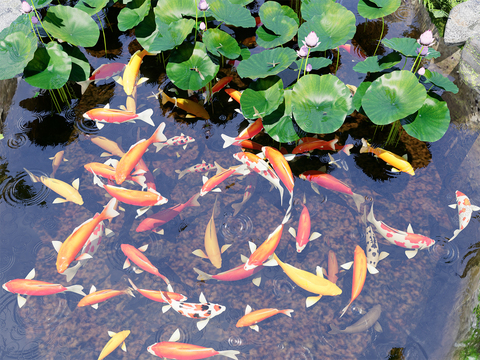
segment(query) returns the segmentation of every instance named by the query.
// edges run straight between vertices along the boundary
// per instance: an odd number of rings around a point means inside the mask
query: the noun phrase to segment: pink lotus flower
[[[199,26],[199,28],[202,32],[203,31],[206,29],[206,26],[204,22],[201,22]]]
[[[421,67],[418,71],[417,73],[421,76],[423,76],[425,73],[425,68],[423,67]]]
[[[307,73],[308,72],[312,71],[312,66],[309,62],[309,64],[307,64],[306,69]]]
[[[38,24],[39,21],[37,17],[36,16],[32,16],[31,18],[31,22],[34,24]]]
[[[209,9],[209,6],[206,0],[200,0],[198,4],[198,9],[201,11],[205,11]]]
[[[422,56],[426,56],[428,53],[428,47],[424,46],[420,48],[417,48],[416,52]]]
[[[430,46],[434,44],[435,40],[433,36],[433,34],[431,30],[428,30],[421,34],[419,39],[416,41],[421,45],[426,46]]]
[[[317,47],[320,43],[319,39],[315,32],[313,31],[306,36],[305,40],[302,41],[304,45],[309,46],[307,47],[313,48]]]
[[[305,45],[304,45],[297,51],[297,55],[301,58],[303,58],[307,57],[308,53],[308,47]]]
[[[21,8],[22,6],[22,13],[26,14],[31,12],[32,11],[32,7],[25,1],[22,1]]]

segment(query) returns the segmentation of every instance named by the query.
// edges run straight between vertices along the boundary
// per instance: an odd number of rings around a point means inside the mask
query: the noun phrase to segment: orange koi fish
[[[329,250],[328,257],[328,263],[327,261],[328,271],[327,275],[328,280],[335,284],[337,283],[338,277],[337,275],[339,272],[338,264],[337,259],[335,253],[331,250]]]
[[[49,158],[51,161],[52,159],[52,172],[50,175],[51,179],[55,177],[55,174],[59,167],[63,160],[64,162],[69,161],[65,158],[64,157],[64,150],[60,150],[62,151],[57,152],[54,157]]]
[[[212,88],[211,93],[213,94],[219,91],[225,87],[229,82],[233,80],[233,77],[229,76],[225,76],[216,83]]]
[[[397,155],[389,151],[379,148],[373,148],[366,140],[362,138],[362,148],[360,149],[360,153],[365,153],[369,152],[375,155],[394,167],[393,171],[409,173],[412,177],[415,173],[413,168],[406,158]]]
[[[131,147],[128,151],[120,160],[117,165],[116,170],[116,183],[119,185],[123,183],[123,182],[137,164],[150,145],[156,142],[162,142],[168,140],[163,133],[165,127],[165,123],[163,121],[149,139],[143,139],[139,141]]]
[[[224,90],[229,96],[240,104],[240,99],[242,94],[243,93],[239,91],[234,89],[228,88]]]
[[[132,280],[128,279],[133,289],[137,291],[142,295],[147,298],[157,302],[168,303],[163,299],[167,298],[174,299],[172,300],[183,302],[189,299],[184,295],[178,293],[172,292],[157,291],[153,290],[140,289],[136,287]],[[164,313],[172,307],[170,305],[166,305],[162,307],[162,312]]]
[[[231,205],[234,210],[233,216],[236,216],[240,211],[244,205],[252,196],[255,190],[257,182],[257,175],[254,173],[250,173],[249,175],[248,173],[246,180],[247,184],[245,190],[242,201],[239,203],[235,203]]]
[[[113,77],[117,75],[124,70],[126,65],[122,63],[114,62],[115,63],[104,64],[97,68],[91,75],[88,80],[77,82],[81,87],[81,93],[83,94],[86,90],[91,82],[95,82],[96,85],[100,80],[104,80]]]
[[[316,150],[314,149],[323,150],[335,150],[335,145],[338,141],[338,139],[335,139],[328,141],[323,140],[319,139],[314,140],[316,141],[312,141],[304,142],[297,146],[292,150],[292,154],[298,154],[306,152]]]
[[[361,247],[357,245],[354,252],[353,271],[352,292],[350,301],[346,307],[342,311],[340,317],[342,317],[352,303],[358,296],[361,292],[363,288],[365,282],[367,270],[367,259],[365,253]],[[351,268],[351,263],[342,265],[342,268],[347,269]]]
[[[134,112],[117,109],[110,109],[109,105],[108,103],[105,107],[101,108],[95,108],[90,110],[83,114],[83,117],[90,120],[95,121],[97,128],[101,129],[104,127],[104,123],[119,124],[128,122],[135,123],[135,120],[140,120],[154,127],[154,123],[151,117],[153,114],[153,109],[148,109],[138,114],[134,113]]]
[[[263,264],[247,271],[244,268],[244,264],[240,265],[227,271],[218,274],[212,275],[206,273],[196,268],[193,269],[198,275],[197,280],[204,281],[212,279],[215,279],[219,281],[235,281],[242,280],[255,274],[263,268]],[[257,277],[252,280],[252,283],[257,286],[261,285],[260,284],[261,278]]]
[[[98,358],[98,360],[102,360],[112,352],[119,346],[121,346],[121,349],[126,352],[126,346],[124,341],[130,334],[130,330],[125,330],[118,333],[108,331],[108,334],[111,338],[104,347],[101,352]]]
[[[304,204],[306,199],[304,194],[304,200],[301,204],[303,208],[299,219],[298,234],[293,227],[290,227],[288,231],[292,236],[296,238],[296,249],[298,253],[301,253],[308,243],[309,241],[313,241],[321,236],[321,233],[315,232],[310,235],[311,227],[311,222],[309,213],[308,209]]]
[[[98,309],[98,303],[105,301],[113,297],[120,295],[125,294],[135,297],[132,291],[132,289],[128,288],[124,290],[116,290],[108,289],[97,291],[96,292],[96,288],[93,284],[91,288],[89,294],[82,298],[76,307],[82,307],[90,305],[95,309]]]
[[[362,60],[365,60],[367,57],[363,52],[359,46],[354,46],[350,44],[343,44],[345,45],[340,45],[339,48],[341,48],[345,50],[352,55],[353,55]]]
[[[252,329],[258,332],[259,328],[257,324],[262,321],[277,314],[281,313],[291,317],[291,313],[295,311],[291,309],[280,310],[272,308],[268,308],[254,311],[252,313],[252,308],[247,304],[245,311],[245,315],[241,318],[240,318],[236,324],[236,327],[243,327],[248,326]]]
[[[238,166],[233,166],[217,174],[210,178],[204,176],[203,179],[204,183],[202,187],[200,192],[200,196],[205,196],[209,191],[217,192],[221,192],[220,188],[214,188],[230,176],[234,174],[247,175],[250,171],[246,165],[240,165]]]
[[[148,245],[145,245],[137,249],[133,246],[128,244],[122,244],[121,249],[127,258],[123,266],[123,269],[127,268],[131,265],[130,260],[140,268],[154,275],[161,277],[167,285],[168,291],[173,292],[172,286],[169,281],[164,275],[160,274],[158,270],[148,259],[143,253],[148,247]]]
[[[74,229],[71,235],[61,244],[58,242],[53,242],[54,247],[57,249],[58,253],[56,263],[58,273],[63,273],[81,250],[91,235],[94,230],[101,221],[111,219],[119,215],[119,214],[114,208],[116,204],[116,199],[111,199],[99,216],[89,219]],[[80,260],[83,258],[79,258],[76,260]]]
[[[93,174],[96,174],[113,181],[115,180],[115,167],[110,166],[105,163],[101,163],[94,162],[83,165],[85,169]],[[142,189],[147,186],[145,182],[146,180],[144,174],[140,175],[134,175],[136,176],[128,175],[126,178],[126,180],[132,181],[137,183],[142,186]],[[114,164],[114,165],[118,164],[118,160],[110,159],[108,163]]]
[[[163,89],[159,89],[159,93],[155,96],[162,95],[162,105],[164,105],[168,102],[174,103],[175,106],[187,112],[187,113],[195,115],[197,117],[202,118],[206,120],[210,119],[210,115],[203,106],[196,102],[192,100],[179,98],[173,98],[164,93]]]
[[[11,280],[1,286],[2,288],[7,291],[17,295],[17,301],[19,308],[23,307],[27,300],[19,295],[39,296],[50,295],[68,291],[76,293],[85,296],[82,285],[76,285],[65,287],[60,284],[54,284],[33,279],[35,275],[35,269],[32,269],[26,277],[25,279],[17,279]]]
[[[294,185],[294,180],[292,172],[290,167],[288,163],[283,154],[282,154],[277,150],[271,147],[266,146],[262,148],[263,153],[268,160],[279,177],[292,196]]]
[[[79,205],[83,205],[83,199],[78,191],[79,185],[79,179],[74,180],[71,185],[59,180],[52,178],[47,177],[42,175],[40,177],[33,174],[25,168],[24,169],[30,177],[33,182],[40,182],[50,189],[55,192],[64,198],[56,198],[53,202],[54,204],[59,203],[67,202],[69,201]]]
[[[228,136],[225,134],[221,134],[221,137],[224,139],[224,143],[223,148],[226,148],[234,144],[234,143],[253,138],[255,136],[263,130],[263,125],[262,118],[258,118],[255,122],[252,123],[246,128],[236,137],[235,138]]]

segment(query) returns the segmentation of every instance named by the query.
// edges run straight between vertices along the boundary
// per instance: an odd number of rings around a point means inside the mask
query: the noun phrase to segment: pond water
[[[457,211],[447,206],[455,202],[455,189],[469,195],[473,204],[480,204],[480,197],[474,183],[462,173],[461,163],[477,136],[475,132],[452,125],[445,136],[437,143],[425,144],[403,133],[397,146],[386,148],[400,155],[406,153],[415,171],[415,176],[392,172],[390,166],[368,154],[359,154],[360,138],[373,138],[376,144],[382,145],[389,129],[375,129],[361,116],[349,117],[340,130],[324,138],[355,144],[352,155],[334,154],[342,166],[331,165],[326,152],[316,151],[309,157],[299,157],[290,163],[294,174],[326,166],[329,173],[347,184],[364,197],[366,212],[375,202],[375,217],[393,227],[405,231],[410,223],[415,232],[435,239],[436,245],[408,260],[402,248],[390,245],[377,233],[380,249],[390,255],[378,264],[379,274],[368,274],[362,292],[340,320],[340,312],[351,300],[352,270],[341,273],[337,283],[344,293],[334,297],[325,296],[314,306],[305,308],[305,298],[312,295],[295,285],[278,266],[262,268],[260,286],[253,285],[250,278],[236,282],[198,281],[194,267],[212,275],[241,265],[240,254],[250,255],[248,240],[259,246],[280,223],[288,206],[288,192],[281,205],[278,191],[262,178],[258,178],[254,194],[235,217],[231,205],[241,202],[249,177],[231,177],[220,185],[215,222],[220,244],[233,244],[222,256],[222,269],[216,270],[209,261],[192,255],[192,250],[203,249],[206,226],[211,217],[216,195],[211,193],[199,199],[201,206],[188,208],[163,227],[163,234],[134,231],[142,219],[136,219],[136,206],[124,205],[125,210],[108,225],[116,234],[102,241],[99,249],[68,285],[81,284],[87,293],[92,284],[98,289],[127,289],[130,279],[141,289],[166,290],[162,280],[148,273],[137,274],[131,268],[123,269],[125,257],[119,245],[149,246],[145,255],[171,282],[176,292],[186,295],[194,303],[203,292],[208,301],[226,306],[226,311],[211,320],[204,330],[198,332],[196,320],[187,318],[172,310],[162,314],[162,304],[143,297],[139,294],[118,296],[100,304],[98,309],[76,307],[81,296],[70,292],[50,296],[28,297],[25,306],[19,309],[15,295],[0,289],[0,359],[95,359],[109,339],[107,332],[132,331],[126,340],[127,352],[116,349],[108,359],[152,359],[146,348],[159,341],[167,341],[175,330],[180,328],[181,342],[224,350],[238,350],[240,359],[440,359],[448,350],[439,345],[447,332],[445,320],[458,296],[456,292],[471,266],[478,234],[479,218],[474,214],[468,227],[452,242],[448,242],[458,225]],[[76,86],[75,99],[56,113],[49,92],[39,92],[20,79],[3,127],[5,139],[0,143],[2,176],[0,210],[2,229],[0,237],[0,283],[25,276],[34,267],[37,279],[67,285],[66,279],[55,268],[56,254],[51,241],[64,241],[73,229],[102,209],[109,199],[82,165],[91,162],[103,162],[102,151],[88,136],[101,136],[117,141],[125,150],[140,139],[151,137],[154,128],[143,123],[104,126],[100,131],[92,122],[82,118],[82,113],[108,102],[113,109],[126,104],[122,87],[110,80],[91,85],[82,96]],[[221,90],[209,108],[210,120],[190,119],[184,112],[149,95],[174,86],[166,77],[161,57],[145,57],[140,73],[150,79],[137,90],[137,110],[153,109],[154,124],[166,123],[165,134],[169,139],[182,133],[196,139],[186,147],[168,146],[156,153],[152,147],[143,157],[150,170],[158,169],[155,179],[157,190],[169,200],[167,204],[154,208],[154,212],[185,202],[201,189],[202,174],[187,174],[179,180],[176,172],[201,162],[218,163],[225,168],[239,164],[232,156],[241,149],[233,146],[224,149],[221,134],[235,136],[248,124],[234,109],[239,106]],[[324,189],[317,194],[307,182],[296,177],[292,217],[286,225],[276,254],[285,262],[314,274],[316,266],[327,267],[328,252],[333,249],[340,264],[352,261],[356,244],[365,248],[366,229],[351,197]],[[32,182],[24,168],[38,175],[50,175],[51,157],[63,149],[67,160],[60,165],[55,177],[69,183],[79,177],[84,206],[71,203],[51,204],[57,195],[41,184]],[[311,216],[312,230],[323,234],[297,255],[294,238],[287,231],[290,226],[297,229],[304,196]],[[419,36],[412,10],[403,4],[396,13],[386,19],[386,36]],[[260,323],[260,332],[234,326],[249,304],[254,310],[265,308],[293,309],[292,318],[278,315]],[[329,334],[331,323],[345,329],[378,303],[383,307],[379,322],[384,332],[377,332],[372,328],[356,334]],[[106,33],[109,60],[126,63],[138,47],[132,34]],[[357,33],[353,42],[369,55],[373,53],[382,23],[357,21]],[[364,78],[351,69],[361,58],[340,49],[340,66],[336,74],[345,83],[358,85]],[[101,45],[84,53],[94,68],[107,62]],[[254,141],[266,145],[279,146],[266,135],[260,134]],[[356,3],[340,2],[356,14]],[[241,89],[244,84],[237,77],[230,86]],[[252,34],[239,34],[248,45]],[[230,75],[232,68],[227,66],[222,73]],[[290,151],[294,146],[283,144]]]

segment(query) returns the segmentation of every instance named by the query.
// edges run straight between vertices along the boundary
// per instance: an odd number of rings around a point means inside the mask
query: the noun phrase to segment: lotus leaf
[[[159,0],[156,6],[155,10],[155,14],[158,20],[164,23],[169,24],[173,21],[179,20],[184,16],[191,16],[195,17],[197,9],[196,8],[198,0],[177,0],[173,1],[169,0]]]
[[[458,87],[451,81],[450,80],[439,73],[426,69],[425,74],[426,80],[425,82],[434,84],[434,85],[447,91],[449,91],[455,94],[459,91]]]
[[[370,86],[372,82],[362,82],[358,87],[353,98],[353,104],[356,110],[359,112],[362,106],[362,99],[365,93]]]
[[[283,81],[277,76],[271,76],[252,83],[249,88],[243,92],[240,101],[241,107],[243,115],[248,119],[254,119],[259,117],[263,117],[270,114],[282,103],[284,90],[283,87]]]
[[[230,3],[239,5],[244,6],[245,6],[252,2],[254,0],[229,0]]]
[[[83,81],[89,78],[90,74],[90,65],[88,60],[78,47],[73,46],[67,43],[60,44],[64,50],[70,57],[72,64],[71,72],[68,80],[77,82],[78,81]]]
[[[213,79],[219,70],[219,66],[214,64],[207,54],[206,46],[201,42],[196,42],[196,44],[184,43],[173,52],[170,58],[166,68],[167,75],[176,86],[184,90],[191,90],[195,91],[200,89],[203,87]]]
[[[366,114],[374,124],[381,125],[385,125],[408,116],[418,110],[423,104],[426,97],[426,90],[418,81],[415,75],[408,71],[402,70],[382,75],[370,85],[362,99],[362,106]]]
[[[377,56],[373,56],[369,57],[365,60],[356,64],[353,68],[353,70],[360,73],[378,72],[392,67],[399,63],[402,59],[401,55],[397,52],[393,52],[385,56],[381,57]]]
[[[285,90],[283,101],[277,109],[269,115],[265,116],[262,121],[264,126],[265,131],[273,140],[280,142],[289,142],[297,140],[305,134],[292,119],[292,90]]]
[[[360,16],[362,16],[367,19],[375,19],[383,17],[391,14],[395,12],[399,8],[401,4],[401,0],[374,0],[374,2],[367,0],[359,0],[357,9]],[[384,6],[380,6],[375,3],[381,3],[386,5]]]
[[[331,64],[333,60],[325,58],[309,57],[308,60],[308,64],[312,64],[312,70],[317,70],[321,68],[323,68]],[[302,64],[302,60],[297,60],[293,63],[297,65],[297,70]],[[305,67],[305,61],[303,61],[303,65],[302,70],[303,71]]]
[[[37,40],[34,34],[25,26],[18,26],[14,28],[21,30],[19,31],[9,33],[9,31],[3,31],[0,34],[0,62],[2,65],[2,70],[0,74],[0,80],[11,78],[22,72],[27,63],[33,58],[37,47]]]
[[[208,50],[213,54],[217,56],[222,55],[230,59],[234,59],[240,56],[241,51],[237,41],[224,31],[215,28],[213,29],[208,29],[203,35],[203,40]]]
[[[293,88],[292,105],[294,117],[301,129],[307,132],[316,133],[331,133],[337,130],[343,123],[347,115],[351,112],[352,106],[352,97],[349,89],[335,76],[330,74],[319,76],[314,74],[310,74],[300,78]]]
[[[37,10],[44,7],[48,5],[53,1],[51,0],[28,0],[29,5],[30,4],[33,4]]]
[[[260,9],[259,15],[263,25],[257,29],[257,33],[258,37],[257,42],[258,45],[266,48],[271,48],[285,43],[291,40],[297,32],[299,24],[298,18],[294,11],[289,6],[281,6],[277,2],[269,1],[263,4]]]
[[[393,38],[391,39],[383,39],[382,42],[384,45],[392,49],[401,53],[406,56],[413,57],[418,57],[417,49],[421,48],[421,44],[420,46],[415,39],[409,38]],[[428,52],[424,59],[430,59],[439,57],[441,54],[437,51],[431,48],[428,48]]]
[[[117,17],[118,21],[118,27],[120,31],[125,31],[130,29],[139,24],[145,17],[148,13],[150,9],[151,1],[149,0],[134,0],[129,2],[127,6],[121,10]]]
[[[85,12],[89,15],[91,16],[97,13],[103,9],[108,2],[108,0],[80,0],[74,7]]]
[[[276,49],[265,50],[260,53],[252,55],[247,59],[238,64],[237,71],[240,77],[247,77],[253,79],[266,77],[271,75],[275,75],[288,68],[297,57],[296,53],[293,49],[287,48],[274,48]]]
[[[87,14],[81,10],[67,6],[57,5],[49,8],[45,17],[43,20],[43,25],[46,31],[57,38],[77,46],[90,47],[94,46],[96,44],[100,34],[98,26],[94,20]]]
[[[251,14],[249,10],[239,5],[228,2],[230,1],[218,0],[209,1],[210,9],[206,13],[215,17],[215,19],[221,22],[224,22],[228,25],[247,28],[250,27],[254,27],[256,24],[255,20]]]

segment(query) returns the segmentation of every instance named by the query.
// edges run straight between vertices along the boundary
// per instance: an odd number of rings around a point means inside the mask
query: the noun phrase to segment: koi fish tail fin
[[[87,80],[83,81],[80,81],[76,83],[81,86],[81,94],[83,95],[86,90],[91,82],[93,81],[91,80]]]
[[[462,230],[458,229],[454,231],[454,234],[452,238],[448,240],[450,241],[449,242],[456,238],[457,236],[461,231]]]
[[[335,144],[339,141],[338,139],[334,139],[334,140],[330,142],[330,146],[332,150],[335,150]]]
[[[161,142],[163,143],[154,143],[153,145],[155,146],[156,150],[155,152],[159,152],[162,148],[168,145],[166,142]]]
[[[291,215],[291,211],[286,211],[288,212],[285,215],[283,220],[282,221],[282,225],[283,225],[287,222],[289,221]],[[290,210],[291,206],[290,206],[289,210]]]
[[[347,306],[343,309],[341,313],[340,318],[343,317],[344,313],[345,314],[352,302],[353,301],[350,301]]]
[[[359,152],[362,153],[367,153],[369,148],[369,145],[367,141],[363,138],[361,139],[362,143],[362,146]]]
[[[153,143],[161,142],[165,142],[167,139],[163,132],[165,128],[165,122],[162,122],[158,127],[152,136]]]
[[[83,296],[87,296],[86,295],[83,291],[83,286],[79,285],[73,285],[68,287],[67,287],[65,291],[68,291],[76,293]]]
[[[353,192],[352,197],[356,205],[358,211],[360,212],[360,205],[365,202],[365,197],[359,194],[354,193]]]
[[[341,333],[340,328],[333,324],[330,324],[331,332],[330,330],[329,334],[336,334]]]
[[[229,358],[236,360],[238,360],[239,359],[235,356],[238,354],[240,354],[240,351],[234,350],[223,350],[225,351],[220,351],[219,350],[218,355],[222,355]]]
[[[134,297],[135,297],[134,293],[133,292],[134,289],[133,289],[129,287],[125,290],[125,292],[126,294],[131,296]]]
[[[103,219],[101,220],[111,219],[119,215],[119,211],[118,213],[115,209],[116,205],[117,207],[118,201],[116,198],[112,198],[105,207],[100,216]]]
[[[200,197],[200,193],[197,193],[197,194],[190,198],[185,205],[187,207],[196,207],[200,206],[200,202],[199,204],[198,199]]]
[[[371,223],[375,225],[377,222],[377,221],[374,216],[373,211],[373,202],[371,208],[371,209],[367,217],[367,220]]]
[[[141,186],[143,190],[146,186],[147,188],[146,181],[146,177],[143,175],[137,175],[132,177],[132,180]]]
[[[212,275],[206,273],[196,268],[193,268],[193,269],[198,275],[197,280],[205,281],[208,280],[212,279]]]
[[[223,149],[224,148],[226,148],[230,146],[234,143],[235,143],[236,139],[237,138],[231,137],[225,134],[221,134],[221,136],[224,141]]]
[[[288,309],[280,311],[282,313],[290,317],[291,317],[291,313],[295,312],[294,311],[293,309]]]
[[[236,203],[231,205],[234,210],[233,216],[235,216],[239,213],[243,206],[243,202],[239,202],[241,203]]]
[[[179,170],[175,170],[175,172],[179,174],[178,176],[178,180],[182,178],[188,171],[187,170],[189,169],[186,169],[181,171]]]
[[[129,277],[128,280],[130,284],[135,291],[138,291],[138,289],[131,279]]]
[[[350,150],[355,146],[352,144],[348,144],[344,145],[344,146],[341,151],[342,151],[348,156],[350,156],[351,155]]]
[[[41,181],[40,178],[29,171],[25,168],[23,168],[27,173],[33,182],[39,182]]]
[[[104,188],[105,185],[103,183],[96,174],[92,172],[94,176],[93,184],[96,185],[100,186],[100,187]]]
[[[66,281],[69,282],[71,281],[78,271],[82,265],[82,262],[79,261],[75,266],[71,267],[66,269],[66,270],[61,274],[66,276]]]
[[[151,117],[153,115],[153,111],[152,109],[148,109],[138,114],[137,115],[139,120],[141,120],[150,125],[153,126],[155,125]]]

